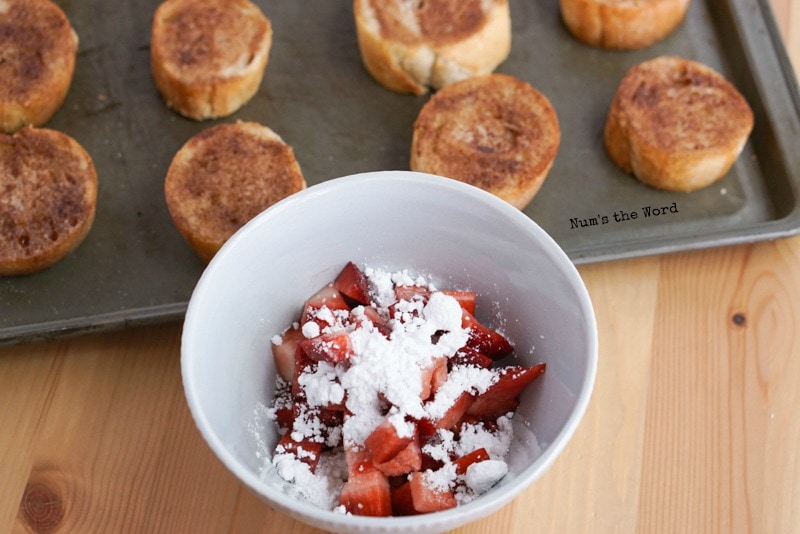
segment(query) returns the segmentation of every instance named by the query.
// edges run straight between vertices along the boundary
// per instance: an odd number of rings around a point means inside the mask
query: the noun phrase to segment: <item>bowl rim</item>
[[[184,319],[181,347],[181,370],[185,396],[196,426],[206,442],[220,461],[246,486],[271,504],[300,521],[325,528],[338,527],[355,531],[411,529],[424,523],[427,528],[450,528],[455,524],[465,524],[485,516],[507,504],[549,470],[575,433],[586,412],[595,386],[599,348],[596,318],[589,293],[576,267],[556,241],[532,219],[502,199],[479,188],[453,179],[412,171],[390,171],[363,172],[331,179],[311,186],[276,203],[253,218],[235,233],[206,266],[190,298]],[[348,515],[320,508],[275,491],[264,483],[258,474],[241,464],[214,432],[199,400],[199,392],[190,378],[194,368],[193,361],[189,356],[193,349],[191,339],[188,335],[200,312],[195,304],[203,299],[217,266],[222,263],[257,226],[264,224],[280,212],[312,196],[325,194],[342,186],[355,187],[378,180],[422,184],[426,187],[443,188],[478,201],[516,223],[526,225],[547,248],[550,259],[556,263],[575,291],[586,328],[583,333],[587,350],[586,373],[573,409],[554,439],[543,447],[540,455],[527,467],[515,475],[515,483],[492,489],[490,498],[481,497],[452,509],[417,516],[395,517],[371,517]]]

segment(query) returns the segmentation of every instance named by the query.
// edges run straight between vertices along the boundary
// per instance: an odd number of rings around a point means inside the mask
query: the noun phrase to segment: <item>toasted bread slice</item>
[[[383,86],[397,92],[422,95],[432,88],[439,88],[472,76],[490,73],[508,57],[511,44],[511,26],[508,0],[355,0],[353,5],[358,43],[363,63],[370,74]]]
[[[674,191],[693,191],[707,186],[724,176],[739,156],[754,125],[753,113],[744,97],[719,73],[701,63],[677,57],[662,56],[633,66],[621,81],[609,110],[604,132],[604,143],[610,159],[626,172],[631,173],[642,182],[658,189]]]
[[[690,0],[560,0],[560,9],[562,18],[569,31],[579,40],[594,47],[629,50],[645,48],[664,38],[675,30],[683,20],[690,4]]]
[[[165,196],[169,211],[177,228],[202,260],[208,262],[228,239],[242,226],[259,213],[278,201],[305,188],[306,184],[291,147],[269,128],[254,122],[236,122],[207,128],[189,140],[174,157],[165,180]]]
[[[0,0],[0,87],[0,132],[13,133],[25,125],[41,126],[51,118],[63,103],[73,79],[78,43],[78,37],[63,11],[50,0]]]
[[[422,108],[414,124],[410,164],[411,170],[444,176],[462,181],[486,190],[522,209],[531,201],[542,185],[555,159],[560,142],[560,128],[555,110],[546,97],[527,83],[512,76],[496,73],[472,78],[449,85],[434,94]]]
[[[94,221],[97,197],[97,174],[91,157],[72,137],[57,131],[26,126],[13,135],[0,134],[0,209],[0,276],[11,276],[31,274],[51,266],[69,254],[84,240]]]
[[[165,0],[154,13],[151,37],[151,68],[156,86],[169,107],[189,118],[197,120],[225,117],[235,112],[252,99],[260,87],[267,64],[272,41],[272,25],[259,8],[248,0]]]

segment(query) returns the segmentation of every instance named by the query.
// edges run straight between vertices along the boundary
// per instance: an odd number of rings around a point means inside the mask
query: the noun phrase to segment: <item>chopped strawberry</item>
[[[431,364],[421,369],[421,385],[422,387],[420,397],[423,401],[427,399],[447,380],[447,359],[444,357],[434,358],[434,360]]]
[[[493,363],[492,359],[484,355],[477,350],[466,346],[458,350],[450,359],[450,365],[470,365],[482,368],[488,368]]]
[[[276,449],[279,452],[286,453],[294,455],[297,459],[307,464],[312,472],[316,469],[323,447],[323,443],[304,439],[298,441],[292,438],[292,432],[291,430],[284,433],[280,440]]]
[[[436,488],[428,482],[427,477],[424,473],[416,472],[407,483],[394,490],[392,497],[392,504],[393,512],[397,515],[411,515],[435,512],[455,507],[457,503],[452,491]]]
[[[433,422],[435,427],[438,429],[450,429],[454,428],[468,410],[474,401],[474,396],[467,392],[462,392],[444,414],[444,415]]]
[[[542,363],[531,367],[510,366],[499,371],[498,380],[494,383],[483,393],[477,396],[474,401],[469,407],[468,413],[481,419],[494,420],[508,412],[515,410],[518,405],[518,396],[528,384],[544,372],[546,364]]]
[[[353,353],[353,347],[349,335],[345,332],[335,332],[333,333],[325,333],[313,338],[303,340],[299,345],[307,357],[315,361],[326,361],[334,364],[343,361],[348,360]]]
[[[341,491],[340,504],[344,505],[346,511],[354,515],[369,516],[388,516],[392,514],[391,494],[390,487],[387,477],[377,470],[370,470],[349,477]]]
[[[457,474],[465,474],[469,466],[475,463],[490,459],[489,455],[485,448],[481,447],[471,452],[456,459],[454,462]]]
[[[507,339],[500,333],[479,322],[472,314],[465,310],[462,310],[462,327],[469,330],[469,338],[467,346],[478,351],[493,360],[497,360],[511,353],[513,348]]]
[[[278,425],[280,429],[287,429],[291,428],[294,420],[294,411],[292,407],[282,407],[275,410],[275,420]]]
[[[392,329],[387,319],[381,316],[376,308],[372,306],[363,306],[363,316],[370,321],[379,332],[388,338],[392,331]]]
[[[416,433],[416,429],[409,435],[399,436],[396,427],[390,420],[386,419],[379,425],[372,432],[364,441],[364,445],[370,453],[373,460],[376,464],[387,462],[393,458],[411,442],[412,442]]]
[[[411,301],[418,298],[426,302],[431,292],[427,287],[419,286],[395,286],[395,298],[399,301]]]
[[[474,315],[476,307],[477,294],[473,291],[451,290],[442,290],[443,293],[456,299],[462,308],[472,315]]]
[[[388,478],[407,474],[414,471],[419,471],[422,466],[422,453],[418,439],[413,439],[409,444],[391,459],[386,462],[380,463],[376,463],[375,467],[385,474]]]
[[[352,262],[348,262],[333,283],[333,286],[343,295],[362,305],[368,305],[370,302],[368,281],[361,269]]]
[[[348,469],[348,478],[351,478],[367,472],[376,470],[376,468],[368,450],[362,447],[347,447],[345,450],[345,458]]]
[[[301,324],[314,320],[323,328],[333,325],[335,321],[325,315],[320,313],[321,309],[326,308],[332,312],[339,311],[349,311],[349,307],[341,293],[332,284],[328,284],[319,290],[313,295],[305,301],[303,311],[301,317]]]
[[[280,337],[281,341],[277,344],[273,342],[272,347],[273,357],[277,373],[285,380],[291,383],[294,375],[295,359],[295,354],[297,347],[305,338],[300,329],[288,328]]]

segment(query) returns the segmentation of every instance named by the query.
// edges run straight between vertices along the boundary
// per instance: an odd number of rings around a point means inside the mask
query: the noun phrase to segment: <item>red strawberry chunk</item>
[[[474,291],[452,290],[442,290],[443,293],[456,299],[460,305],[462,309],[473,315],[475,314],[477,296]]]
[[[413,441],[416,430],[408,435],[399,436],[396,427],[389,419],[385,420],[365,439],[364,444],[376,464],[387,462],[393,458],[404,449]]]
[[[328,284],[306,300],[301,317],[301,324],[314,320],[323,328],[334,325],[334,323],[318,313],[324,306],[333,312],[338,311],[349,311],[350,308],[342,295],[332,284]]]
[[[292,432],[291,430],[284,433],[279,442],[276,451],[293,455],[299,460],[307,464],[313,473],[316,468],[324,445],[320,442],[312,441],[309,439],[296,440],[292,438]]]
[[[352,262],[348,262],[333,283],[334,287],[345,296],[362,305],[370,304],[368,280],[362,270]]]
[[[392,514],[391,495],[390,486],[387,477],[377,470],[369,470],[355,475],[351,475],[341,491],[340,504],[344,505],[346,511],[354,515],[369,516],[388,516]]]
[[[475,463],[490,459],[489,455],[485,448],[481,447],[467,454],[456,459],[454,462],[457,474],[465,474],[469,466]]]
[[[500,370],[497,382],[493,383],[485,392],[476,397],[473,403],[469,406],[468,413],[482,419],[492,420],[518,408],[518,396],[524,389],[528,385],[545,371],[545,363],[531,367],[511,366]]]
[[[420,397],[423,401],[427,399],[447,380],[447,358],[443,357],[435,358],[432,364],[421,369],[421,385],[422,387]]]
[[[477,350],[466,346],[458,350],[450,359],[450,365],[471,365],[482,368],[488,368],[493,363],[492,359],[484,355]]]
[[[294,374],[295,362],[295,355],[297,347],[305,338],[300,329],[289,328],[280,336],[281,340],[279,344],[272,342],[272,347],[273,357],[278,375],[288,382],[292,382]]]
[[[376,308],[372,306],[363,306],[363,317],[370,321],[377,330],[386,337],[388,338],[392,331],[392,329],[387,319],[381,316]],[[360,327],[362,323],[357,320],[356,325]]]
[[[507,339],[500,333],[479,322],[472,314],[465,310],[462,310],[462,327],[469,330],[469,337],[467,346],[478,351],[493,360],[497,360],[511,353],[513,348]]]
[[[455,507],[457,503],[452,491],[436,488],[427,481],[424,473],[417,472],[413,474],[407,483],[394,490],[392,497],[393,512],[397,515],[412,515],[424,513],[430,513]]]
[[[354,351],[349,335],[344,332],[322,334],[313,338],[303,340],[299,345],[307,357],[315,361],[326,361],[334,364],[343,361],[348,360]]]
[[[409,444],[390,460],[382,463],[376,463],[375,467],[385,474],[387,477],[391,477],[405,475],[411,472],[420,470],[422,466],[422,453],[418,439],[413,439]]]
[[[309,358],[302,349],[298,346],[295,355],[295,359],[294,372],[292,380],[292,393],[295,398],[304,398],[305,395],[302,387],[299,382],[300,375],[304,373],[313,373],[317,367],[317,363]]]
[[[395,286],[395,298],[399,301],[411,301],[415,299],[421,299],[423,302],[427,300],[431,292],[427,287],[421,286]]]
[[[470,407],[474,401],[474,396],[467,392],[462,392],[455,400],[451,406],[445,412],[442,416],[433,422],[435,427],[438,429],[451,429],[455,427]]]
[[[345,458],[348,469],[348,478],[351,478],[367,472],[377,470],[370,455],[369,451],[362,447],[347,447],[345,450]]]

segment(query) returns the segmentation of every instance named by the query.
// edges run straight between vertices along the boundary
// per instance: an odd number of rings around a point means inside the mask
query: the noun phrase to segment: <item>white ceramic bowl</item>
[[[442,532],[485,516],[505,505],[546,471],[571,438],[588,405],[595,378],[597,358],[596,324],[589,296],[576,269],[558,245],[531,219],[494,195],[456,181],[418,173],[395,171],[362,174],[331,180],[307,189],[269,208],[235,234],[208,265],[191,297],[185,319],[182,342],[182,373],[187,401],[200,432],[225,466],[273,507],[316,527],[336,532]],[[516,346],[519,362],[530,365],[546,360],[547,372],[526,389],[514,420],[515,440],[508,457],[509,474],[484,496],[457,508],[423,516],[384,518],[357,517],[323,510],[302,501],[269,467],[261,473],[279,436],[269,421],[258,420],[256,406],[268,404],[273,395],[275,374],[269,339],[291,323],[306,298],[333,278],[349,260],[390,270],[405,268],[428,275],[441,287],[469,288],[478,292],[478,319],[503,330]],[[499,310],[502,324],[494,318]]]

